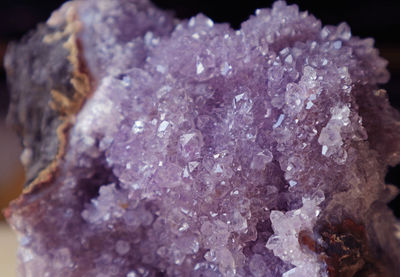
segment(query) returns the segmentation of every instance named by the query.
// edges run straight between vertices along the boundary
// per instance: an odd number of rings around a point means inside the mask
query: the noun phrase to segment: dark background
[[[290,4],[295,3],[299,5],[301,10],[307,10],[321,20],[323,24],[337,24],[344,21],[351,26],[353,35],[375,38],[376,45],[382,56],[389,60],[389,70],[392,76],[390,82],[383,87],[388,91],[390,100],[393,106],[400,110],[400,0],[383,0],[379,1],[365,0],[350,1],[338,0],[310,1],[306,0],[286,1]],[[37,1],[21,0],[0,0],[0,59],[1,63],[8,42],[20,38],[23,34],[32,29],[40,22],[45,21],[53,10],[59,7],[64,1],[60,0]],[[230,22],[233,28],[238,28],[241,22],[247,19],[249,15],[254,13],[255,8],[270,7],[274,1],[268,0],[252,0],[240,1],[216,0],[212,1],[204,0],[152,0],[158,6],[165,9],[174,10],[176,15],[181,18],[186,18],[201,12],[212,18],[216,22]],[[4,117],[7,111],[8,101],[5,72],[1,66],[0,73],[0,122]],[[400,166],[390,168],[385,180],[400,187]],[[396,216],[400,217],[400,196],[388,205],[394,210]]]

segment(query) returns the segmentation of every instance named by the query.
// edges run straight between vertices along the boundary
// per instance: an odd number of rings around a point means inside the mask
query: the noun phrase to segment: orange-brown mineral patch
[[[384,269],[381,261],[371,253],[368,243],[365,228],[362,224],[358,224],[350,219],[345,219],[339,225],[328,224],[322,228],[319,235],[322,239],[322,241],[317,242],[314,235],[307,231],[300,231],[298,241],[307,251],[311,250],[319,255],[320,259],[326,263],[328,272],[330,277],[350,277],[355,276],[360,277],[365,276],[374,276],[378,277],[393,276]]]

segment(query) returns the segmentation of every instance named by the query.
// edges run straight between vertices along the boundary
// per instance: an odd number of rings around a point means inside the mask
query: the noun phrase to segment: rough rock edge
[[[5,211],[7,219],[16,207],[20,210],[22,206],[39,198],[33,196],[41,192],[53,182],[57,175],[60,164],[66,152],[69,132],[75,121],[75,116],[81,109],[85,101],[92,91],[91,77],[84,60],[80,41],[77,37],[77,33],[81,30],[81,25],[77,18],[76,8],[67,4],[62,12],[53,13],[47,24],[41,25],[32,33],[22,39],[28,43],[28,47],[36,47],[41,46],[45,49],[49,48],[53,51],[57,51],[57,61],[68,68],[68,79],[63,81],[64,72],[49,72],[59,74],[57,78],[49,81],[51,88],[45,88],[47,82],[41,86],[35,82],[34,77],[28,80],[22,80],[13,69],[23,50],[24,44],[12,45],[8,48],[5,60],[5,67],[7,72],[11,96],[10,110],[6,120],[15,129],[20,137],[26,151],[33,151],[20,157],[28,174],[23,192],[18,199],[14,200]],[[40,95],[42,113],[35,114],[35,129],[29,130],[32,124],[29,117],[21,118],[21,104],[27,109],[38,105],[35,96],[31,97],[26,94],[31,93],[35,84],[40,86],[34,92]],[[56,149],[49,147],[42,149],[36,146],[43,145],[45,140],[56,144]],[[27,89],[20,90],[14,85],[16,80],[26,82],[22,85]],[[36,134],[40,137],[28,137],[27,134]],[[46,66],[46,62],[55,62],[44,60],[40,66]],[[32,159],[33,155],[38,155],[37,159]],[[38,55],[45,55],[44,51]],[[50,124],[43,125],[43,121]],[[33,54],[28,55],[38,54],[33,50]]]

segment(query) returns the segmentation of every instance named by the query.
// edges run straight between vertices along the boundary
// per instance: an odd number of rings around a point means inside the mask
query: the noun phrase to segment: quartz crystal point
[[[25,149],[21,157],[28,175],[25,191],[4,213],[19,236],[19,276],[86,276],[90,277],[179,276],[394,276],[400,269],[399,223],[386,205],[398,193],[394,187],[383,182],[387,167],[400,161],[400,114],[390,106],[385,91],[378,86],[388,81],[387,62],[379,56],[372,39],[362,39],[352,36],[348,25],[324,26],[313,16],[281,1],[275,3],[271,9],[259,9],[235,31],[227,24],[218,24],[201,14],[187,20],[175,20],[171,14],[156,8],[148,0],[75,0],[65,4],[33,32],[9,47],[5,60],[11,94],[11,102],[8,120],[20,134]]]

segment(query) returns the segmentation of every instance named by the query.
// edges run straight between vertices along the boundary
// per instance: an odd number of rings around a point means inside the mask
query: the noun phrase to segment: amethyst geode
[[[21,158],[27,170],[27,186],[21,197],[12,203],[5,214],[19,236],[19,276],[122,276],[394,276],[400,269],[400,225],[386,205],[397,193],[395,187],[383,183],[387,167],[400,161],[400,114],[389,105],[385,91],[377,86],[388,81],[387,62],[379,57],[372,40],[353,37],[347,24],[323,27],[318,19],[284,2],[276,2],[271,9],[260,9],[236,31],[227,24],[217,24],[203,15],[180,21],[144,0],[76,0],[67,3],[20,43],[10,46],[5,61],[12,94],[9,119],[23,138],[25,149]]]

